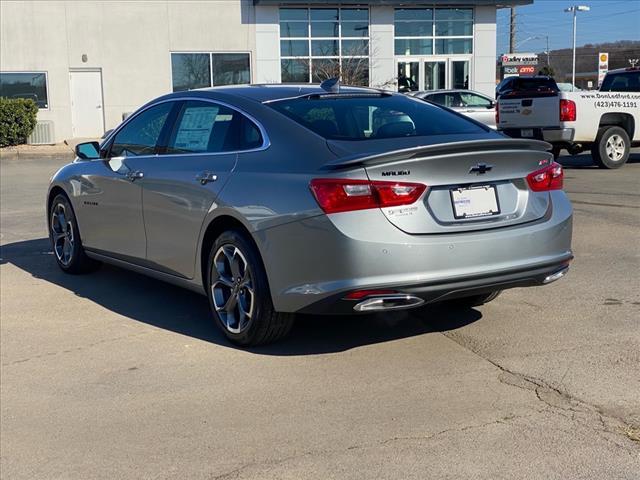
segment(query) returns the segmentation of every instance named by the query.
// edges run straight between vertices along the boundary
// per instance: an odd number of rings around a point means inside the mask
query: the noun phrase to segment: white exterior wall
[[[256,24],[255,26],[256,48],[256,68],[255,83],[280,83],[281,79],[280,56],[280,47],[279,6],[263,6],[257,5],[255,9]]]
[[[258,83],[278,83],[280,78],[279,7],[270,5],[253,6],[253,0],[218,0],[200,1],[156,0],[102,1],[47,0],[43,1],[0,2],[0,71],[47,71],[49,109],[39,111],[38,119],[54,121],[56,142],[71,137],[71,116],[69,71],[77,69],[98,69],[102,71],[105,129],[113,128],[121,121],[123,113],[131,112],[151,99],[169,92],[172,88],[170,52],[250,52],[252,81]],[[370,10],[370,48],[371,58],[370,81],[372,86],[390,88],[397,73],[394,52],[394,6],[372,6]],[[493,95],[495,84],[496,32],[496,7],[475,7],[474,44],[471,65],[470,88]],[[82,55],[87,55],[87,62],[82,61]],[[437,5],[446,8],[446,2]]]
[[[122,114],[133,111],[145,102],[172,91],[170,51],[250,52],[252,61],[252,81],[256,80],[254,9],[252,0],[230,1],[133,1],[119,2],[97,1],[49,1],[0,2],[0,71],[47,71],[49,109],[39,111],[38,120],[53,120],[56,142],[71,137],[71,119],[69,69],[102,69],[105,126],[106,130],[115,127],[122,119]],[[82,54],[87,54],[87,62],[82,62]]]
[[[477,91],[493,97],[495,93],[496,79],[496,53],[497,49],[496,40],[496,7],[476,7],[474,18],[474,38],[472,67],[473,71],[470,88]]]
[[[395,78],[397,75],[394,56],[394,8],[389,6],[371,7],[370,12],[370,85],[374,87],[391,89],[395,83]]]

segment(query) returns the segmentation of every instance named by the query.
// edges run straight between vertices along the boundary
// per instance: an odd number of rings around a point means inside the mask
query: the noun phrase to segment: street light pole
[[[572,71],[572,92],[575,88],[576,60],[576,37],[577,15],[577,11],[589,11],[590,7],[582,5],[576,5],[565,9],[565,12],[573,12],[573,48]]]

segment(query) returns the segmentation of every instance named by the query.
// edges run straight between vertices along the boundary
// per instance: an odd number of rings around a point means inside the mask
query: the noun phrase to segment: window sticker
[[[208,146],[212,130],[215,122],[225,115],[218,116],[219,107],[214,106],[208,107],[196,107],[186,108],[183,114],[179,129],[176,136],[175,145],[176,148],[189,151],[206,151]]]

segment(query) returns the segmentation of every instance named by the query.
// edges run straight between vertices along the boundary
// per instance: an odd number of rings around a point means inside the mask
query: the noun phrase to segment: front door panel
[[[140,161],[140,158],[127,158],[119,157],[108,160],[97,160],[90,163],[92,172],[82,176],[77,185],[79,195],[77,203],[78,217],[83,244],[87,248],[115,255],[126,260],[136,261],[145,259],[146,241],[142,212],[142,188],[131,175],[137,168],[133,163]]]

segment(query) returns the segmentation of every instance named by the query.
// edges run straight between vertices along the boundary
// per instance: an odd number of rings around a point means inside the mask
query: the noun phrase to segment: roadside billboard
[[[538,55],[535,53],[509,53],[501,55],[501,63],[503,67],[509,66],[538,65]]]

